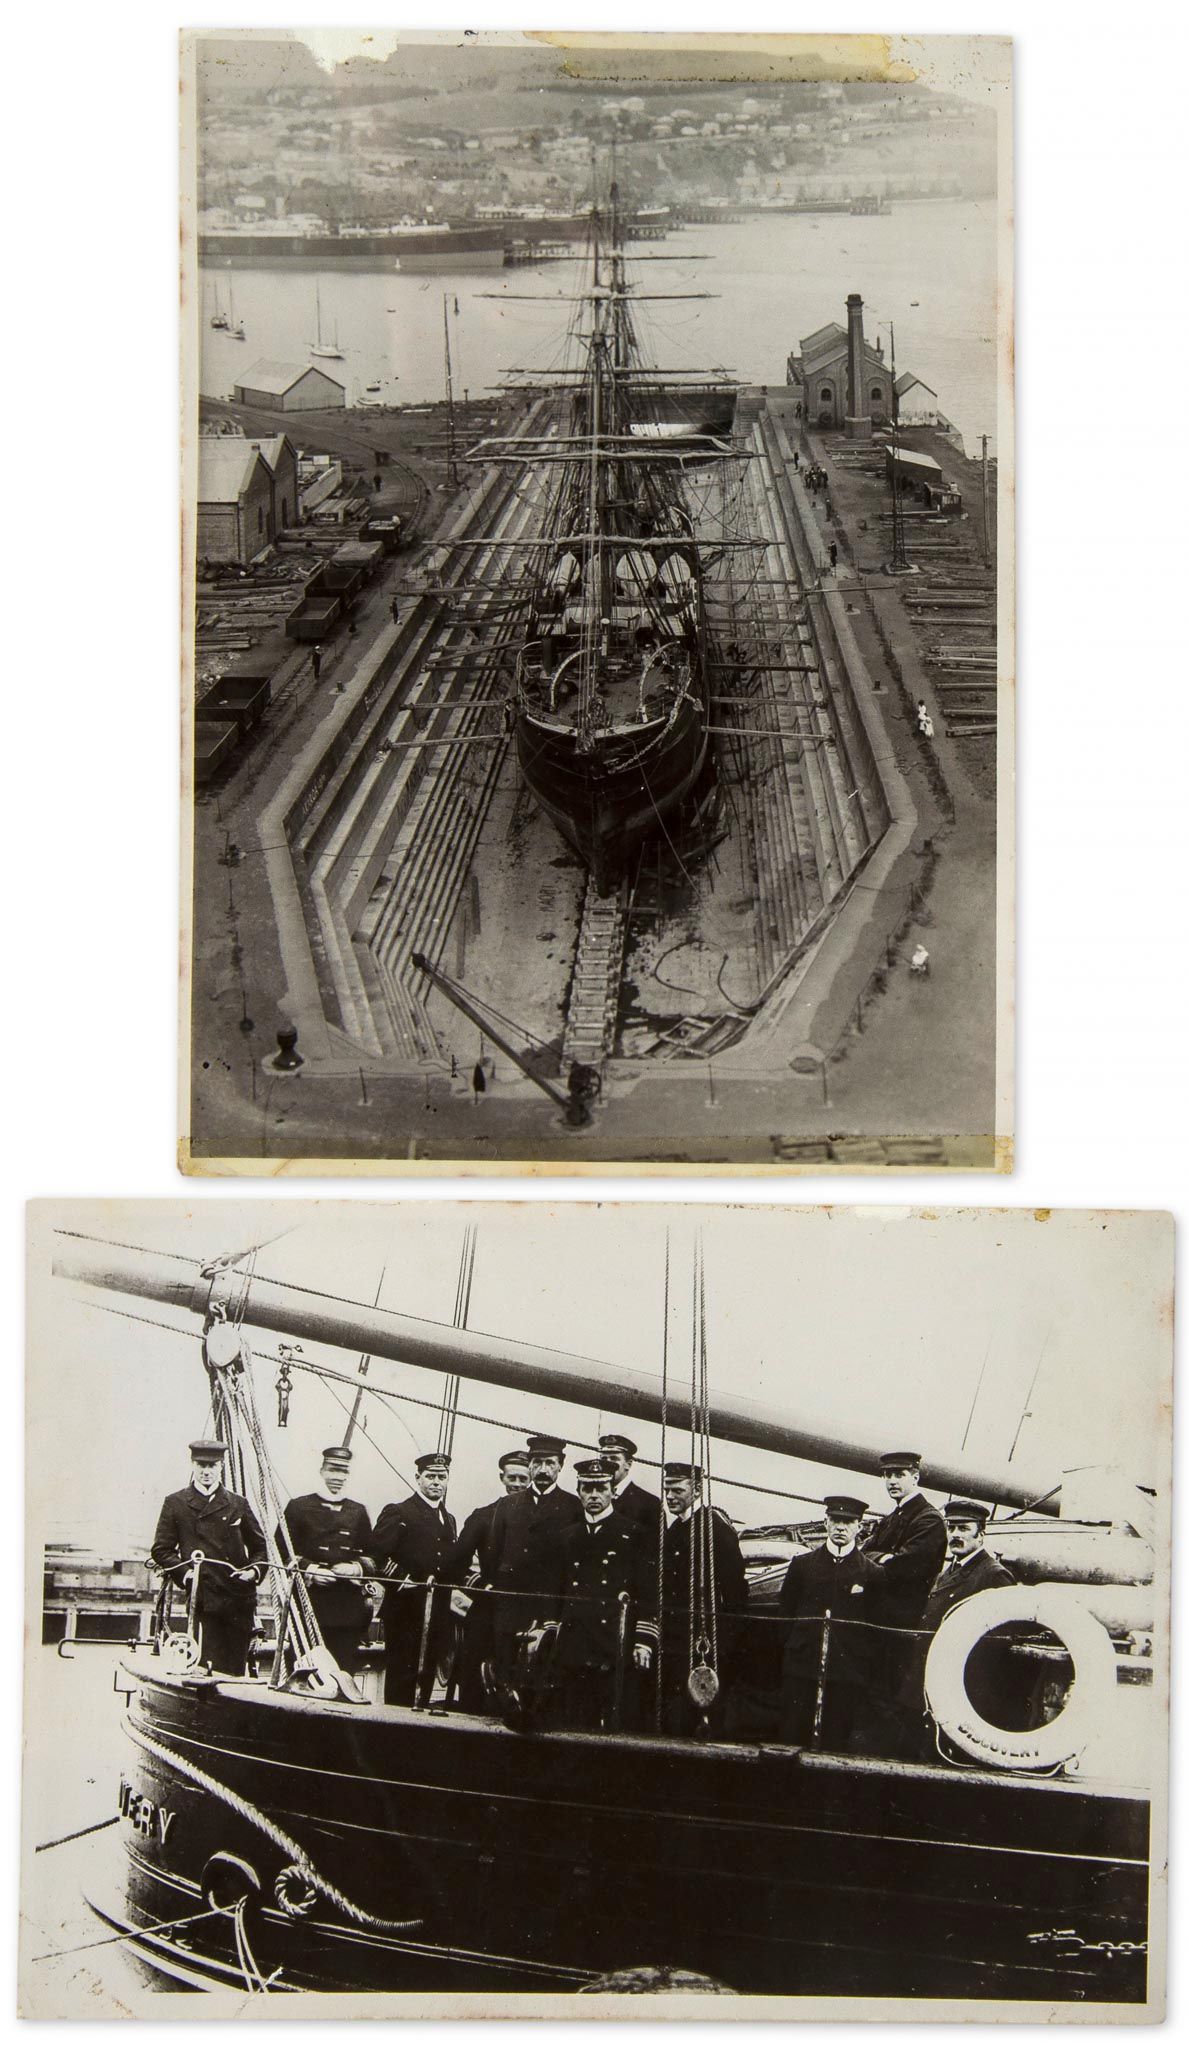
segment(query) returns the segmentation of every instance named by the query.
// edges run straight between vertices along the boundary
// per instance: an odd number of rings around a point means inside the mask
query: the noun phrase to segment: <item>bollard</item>
[[[287,1025],[277,1030],[278,1051],[270,1063],[273,1069],[278,1072],[294,1072],[304,1064],[303,1058],[296,1050],[298,1033],[295,1026]]]

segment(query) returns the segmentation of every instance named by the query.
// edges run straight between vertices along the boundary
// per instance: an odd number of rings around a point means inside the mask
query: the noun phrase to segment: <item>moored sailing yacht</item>
[[[601,216],[592,214],[591,282],[575,301],[588,323],[577,336],[584,354],[577,370],[557,380],[568,401],[568,431],[514,444],[483,444],[496,460],[514,459],[557,474],[539,544],[532,562],[525,634],[515,671],[515,725],[520,766],[530,791],[588,865],[600,894],[613,890],[646,839],[673,835],[682,806],[694,796],[707,768],[709,748],[706,633],[700,555],[681,489],[685,466],[728,451],[710,436],[683,433],[679,450],[650,414],[655,375],[642,364],[632,307],[640,295],[626,282],[617,226],[617,193],[613,185],[607,248],[600,249]]]

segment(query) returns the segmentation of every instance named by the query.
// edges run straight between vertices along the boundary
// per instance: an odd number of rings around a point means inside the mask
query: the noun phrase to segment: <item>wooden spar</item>
[[[690,1400],[675,1382],[666,1390],[657,1376],[610,1363],[330,1296],[301,1285],[277,1282],[241,1269],[206,1269],[193,1258],[97,1242],[62,1231],[55,1235],[54,1277],[170,1306],[204,1320],[214,1306],[250,1327],[372,1356],[370,1383],[382,1392],[402,1392],[400,1375],[375,1370],[380,1365],[417,1366],[629,1418],[659,1422],[664,1411],[672,1432],[691,1428]],[[877,1477],[885,1442],[841,1436],[835,1424],[721,1390],[712,1397],[712,1431],[716,1438]],[[1060,1491],[1048,1473],[1029,1474],[1015,1465],[982,1470],[925,1454],[921,1483],[939,1491],[1058,1516]]]

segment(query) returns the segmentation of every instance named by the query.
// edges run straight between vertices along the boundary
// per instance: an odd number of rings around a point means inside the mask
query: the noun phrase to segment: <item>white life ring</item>
[[[1116,1688],[1115,1652],[1109,1635],[1070,1588],[1051,1585],[989,1588],[959,1603],[942,1619],[928,1652],[924,1678],[926,1704],[938,1728],[967,1756],[1002,1769],[1031,1770],[1051,1768],[1070,1761],[1101,1728],[1103,1714]],[[1065,1647],[1075,1670],[1064,1707],[1053,1720],[1034,1730],[1002,1730],[975,1712],[964,1683],[966,1664],[972,1650],[989,1631],[1007,1623],[1032,1623],[1048,1629]]]

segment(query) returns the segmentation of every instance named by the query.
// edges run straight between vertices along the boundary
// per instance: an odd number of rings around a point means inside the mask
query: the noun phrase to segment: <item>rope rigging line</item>
[[[718,1485],[778,1500],[794,1502],[817,1509],[823,1505],[822,1497],[803,1495],[787,1488],[772,1487],[732,1477],[720,1476]],[[163,1330],[187,1341],[200,1341],[200,1333],[112,1306],[105,1302],[76,1297],[83,1307]],[[303,1371],[330,1382],[337,1382],[358,1390],[358,1377],[308,1360],[290,1357],[288,1362],[292,1371]],[[439,1401],[369,1385],[366,1390],[369,1396],[384,1403],[404,1403],[438,1411]],[[459,1419],[471,1421],[506,1432],[519,1430],[524,1434],[537,1423],[522,1425],[508,1419],[459,1408]],[[650,1470],[661,1470],[664,1462],[662,1437],[662,1455],[659,1461],[641,1456],[635,1461]],[[576,1438],[569,1438],[571,1448],[596,1451],[599,1446]],[[278,1355],[260,1351],[254,1356],[273,1364],[284,1362]],[[369,1435],[369,1442],[380,1453],[375,1438]]]
[[[131,1739],[160,1761],[177,1770],[227,1804],[231,1810],[256,1827],[295,1865],[304,1879],[350,1919],[361,1925],[388,1931],[409,1931],[423,1924],[421,1918],[393,1919],[375,1915],[353,1901],[319,1871],[303,1848],[258,1807],[188,1758],[170,1749],[127,1716],[122,1725]]]

